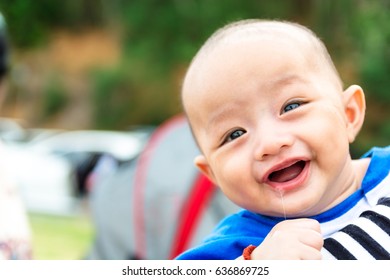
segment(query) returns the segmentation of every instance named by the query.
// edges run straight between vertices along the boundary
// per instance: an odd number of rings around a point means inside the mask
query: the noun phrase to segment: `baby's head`
[[[231,24],[219,30],[207,40],[193,60],[186,74],[182,91],[183,104],[195,138],[203,154],[194,159],[200,170],[213,180],[232,201],[242,207],[258,213],[276,216],[307,216],[317,214],[333,206],[354,188],[354,171],[348,148],[363,124],[365,104],[363,91],[357,86],[352,86],[343,91],[341,80],[323,43],[309,30],[302,26],[292,23],[273,21],[249,20]],[[281,203],[282,194],[285,205]]]

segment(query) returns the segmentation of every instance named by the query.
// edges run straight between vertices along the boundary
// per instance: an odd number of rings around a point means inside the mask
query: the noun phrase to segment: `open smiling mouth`
[[[277,185],[294,181],[302,181],[298,179],[306,172],[302,172],[308,169],[304,167],[306,167],[308,163],[307,161],[299,160],[291,165],[275,171],[271,173],[268,177],[268,181],[272,184],[277,184]]]

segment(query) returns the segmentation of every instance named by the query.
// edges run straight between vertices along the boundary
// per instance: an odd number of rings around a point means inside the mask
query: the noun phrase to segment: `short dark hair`
[[[8,71],[8,67],[9,49],[8,42],[7,38],[6,25],[4,18],[0,11],[0,80],[5,76]]]

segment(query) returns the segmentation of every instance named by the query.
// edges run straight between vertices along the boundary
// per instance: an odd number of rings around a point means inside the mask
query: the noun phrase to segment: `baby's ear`
[[[216,183],[214,175],[208,163],[206,158],[202,155],[199,155],[195,157],[194,162],[195,166],[210,180],[216,185]]]
[[[361,87],[356,85],[352,85],[344,91],[343,96],[344,108],[347,122],[347,126],[349,142],[352,143],[359,132],[363,124],[365,116],[365,112],[366,106],[364,93]]]

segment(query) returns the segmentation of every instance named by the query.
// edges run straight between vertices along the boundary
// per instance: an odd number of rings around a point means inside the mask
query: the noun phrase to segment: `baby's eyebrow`
[[[206,130],[212,130],[216,127],[217,127],[225,120],[230,119],[234,117],[234,113],[240,115],[242,111],[243,106],[245,106],[244,104],[240,104],[243,102],[237,101],[235,103],[225,104],[222,106],[218,108],[211,113],[206,126]]]
[[[283,87],[287,85],[289,85],[296,82],[303,83],[305,83],[306,82],[304,78],[294,73],[288,73],[284,75],[282,75],[282,76],[270,81],[269,84],[270,87],[275,88]]]

